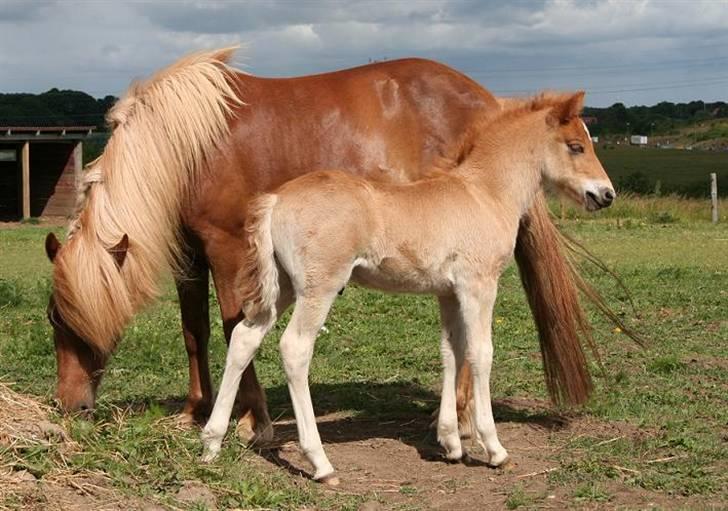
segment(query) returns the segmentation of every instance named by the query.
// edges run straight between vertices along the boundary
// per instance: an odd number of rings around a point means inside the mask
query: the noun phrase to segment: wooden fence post
[[[30,151],[29,142],[25,141],[22,146],[21,151],[21,198],[22,218],[25,220],[29,219],[31,215],[30,200]]]
[[[717,173],[710,173],[711,186],[711,190],[712,216],[712,222],[717,223],[719,218],[718,209],[718,200],[717,177]]]

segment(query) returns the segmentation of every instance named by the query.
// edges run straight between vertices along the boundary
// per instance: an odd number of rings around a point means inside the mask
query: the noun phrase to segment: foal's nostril
[[[614,193],[610,190],[606,190],[608,191],[604,192],[604,197],[606,200],[611,202],[614,198]]]

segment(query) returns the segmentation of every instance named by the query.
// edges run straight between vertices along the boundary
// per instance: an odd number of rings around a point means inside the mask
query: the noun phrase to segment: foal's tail
[[[278,271],[276,262],[272,237],[271,224],[273,209],[279,197],[273,194],[265,194],[251,202],[246,219],[247,223],[246,230],[248,246],[244,258],[243,266],[238,277],[240,296],[244,314],[249,320],[257,322],[262,321],[275,320],[276,312],[275,308],[279,293]]]

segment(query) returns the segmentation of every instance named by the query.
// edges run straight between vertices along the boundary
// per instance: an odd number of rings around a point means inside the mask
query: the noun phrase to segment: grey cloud
[[[134,77],[145,76],[190,51],[241,42],[251,44],[237,60],[248,65],[247,71],[266,76],[292,76],[356,66],[373,59],[415,56],[438,59],[465,72],[495,92],[508,93],[549,88],[589,88],[589,104],[603,104],[618,99],[627,103],[682,98],[724,99],[725,85],[619,94],[610,92],[641,84],[645,87],[725,75],[728,13],[723,2],[700,1],[680,3],[651,1],[588,0],[488,1],[469,0],[267,1],[229,2],[202,0],[181,2],[153,1],[142,3],[111,2],[24,2],[0,0],[0,91],[39,91],[54,87],[80,88],[98,96],[121,93]]]
[[[53,6],[56,2],[51,0],[23,1],[25,0],[3,0],[0,4],[0,23],[10,23],[27,22],[38,18],[46,13],[49,8]]]

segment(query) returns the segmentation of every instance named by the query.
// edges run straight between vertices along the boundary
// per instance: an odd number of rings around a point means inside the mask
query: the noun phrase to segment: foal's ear
[[[128,234],[124,234],[119,243],[110,249],[109,248],[109,253],[113,256],[119,269],[121,269],[126,258],[127,253],[129,244]]]
[[[554,126],[561,124],[565,124],[580,114],[583,108],[585,92],[583,91],[579,91],[571,95],[566,97],[561,101],[552,107],[547,117],[548,124]]]
[[[53,232],[49,232],[47,236],[45,242],[45,250],[48,257],[51,262],[53,262],[61,246],[61,244],[58,240]]]

